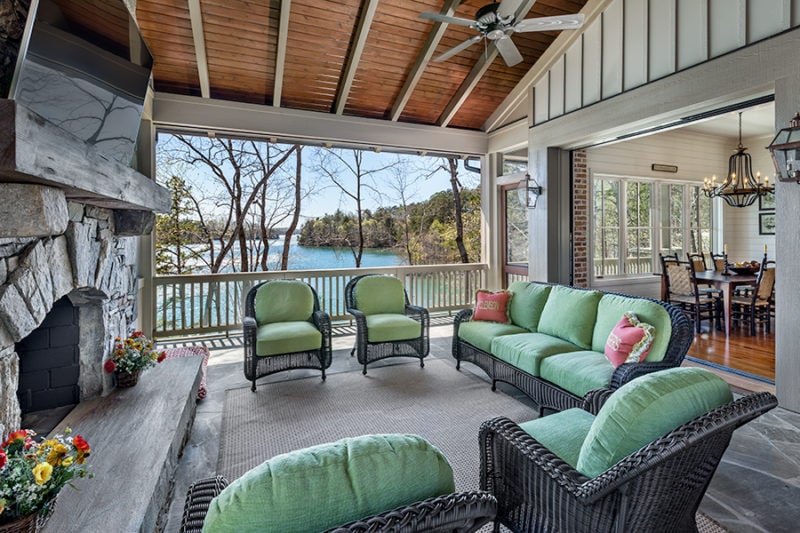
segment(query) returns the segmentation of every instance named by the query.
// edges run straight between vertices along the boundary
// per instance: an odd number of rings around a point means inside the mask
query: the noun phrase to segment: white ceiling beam
[[[339,115],[343,113],[358,67],[374,17],[379,1],[380,0],[368,0],[363,6],[360,16],[353,48],[347,63],[337,94],[337,99],[335,107],[335,113]]]
[[[482,132],[457,129],[447,129],[431,126],[283,108],[156,92],[153,104],[153,122],[160,127],[195,130],[204,134],[209,131],[226,132],[276,138],[283,141],[298,141],[356,145],[367,147],[380,146],[387,150],[396,149],[463,155],[485,155],[488,145],[488,136]]]
[[[584,14],[585,20],[581,30],[562,31],[559,35],[497,108],[490,116],[481,128],[485,131],[491,131],[503,125],[507,118],[527,96],[530,90],[549,70],[552,66],[581,36],[583,31],[598,17],[613,0],[589,0],[580,12]]]
[[[477,84],[496,58],[498,53],[495,43],[492,42],[485,54],[483,54],[461,85],[440,116],[437,125],[442,127],[446,127],[458,112]],[[522,19],[531,9],[536,0],[525,0],[518,9],[515,16],[517,20]]]
[[[276,64],[273,94],[273,107],[281,107],[282,90],[286,57],[287,42],[289,29],[289,21],[291,9],[291,0],[281,0],[279,28],[277,38],[277,45]]]
[[[390,118],[393,121],[397,121],[401,115],[420,79],[425,69],[432,58],[433,54],[436,49],[448,26],[448,23],[434,22],[426,40],[416,61],[405,81],[391,111]],[[447,16],[453,16],[456,8],[462,0],[447,0],[440,13]]]
[[[196,59],[201,92],[202,98],[210,98],[210,87],[208,67],[201,10],[200,5],[200,0],[188,0],[188,4]]]

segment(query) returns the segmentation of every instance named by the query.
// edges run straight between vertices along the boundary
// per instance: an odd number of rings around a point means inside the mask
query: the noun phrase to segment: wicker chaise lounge
[[[573,409],[519,425],[502,416],[484,423],[480,431],[481,461],[481,488],[494,494],[499,502],[495,532],[501,523],[516,532],[556,531],[566,533],[641,531],[645,532],[697,532],[695,517],[699,505],[735,429],[775,407],[778,400],[770,393],[757,393],[722,404],[664,433],[654,431],[657,436],[641,447],[636,442],[628,454],[609,458],[610,466],[597,466],[597,440],[589,444],[598,434],[597,425],[610,419],[601,407],[628,387],[661,374],[673,372],[668,370],[635,380],[612,394],[610,390],[596,391],[587,396],[583,409]],[[650,423],[631,416],[629,411],[625,414],[632,423],[622,431],[640,432]],[[575,430],[586,438],[565,447],[561,444],[576,437],[568,430]],[[626,399],[608,407],[615,409],[637,403]],[[684,395],[679,403],[668,397],[665,401],[680,406],[690,401]],[[595,465],[580,461],[594,452]],[[651,421],[653,410],[641,413]],[[611,421],[617,425],[624,417],[620,417]],[[700,369],[681,368],[677,371]]]
[[[356,354],[359,362],[363,367],[363,374],[367,374],[367,364],[390,357],[412,357],[419,358],[421,367],[424,367],[424,359],[429,353],[429,314],[426,308],[410,305],[407,293],[400,280],[391,276],[368,274],[352,278],[345,287],[345,295],[347,310],[354,318],[357,330],[355,344],[350,356]]]
[[[252,381],[251,390],[255,392],[257,378],[290,369],[305,368],[321,370],[322,381],[326,378],[325,370],[331,365],[332,358],[330,317],[320,309],[319,300],[314,288],[300,280],[274,280],[257,284],[248,291],[245,304],[245,317],[243,323],[244,351],[244,373],[247,380]]]

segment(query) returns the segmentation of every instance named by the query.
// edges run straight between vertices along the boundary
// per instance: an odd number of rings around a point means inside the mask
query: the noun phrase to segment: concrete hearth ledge
[[[202,357],[166,359],[158,366],[143,373],[135,387],[115,390],[109,395],[79,404],[52,433],[62,433],[67,426],[86,438],[93,449],[88,463],[95,478],[75,480],[77,491],[67,486],[62,490],[54,513],[44,529],[45,533],[80,531],[87,533],[115,531],[136,532],[155,531],[161,510],[169,503],[175,471],[182,449],[190,434],[196,411],[196,393],[200,382]]]

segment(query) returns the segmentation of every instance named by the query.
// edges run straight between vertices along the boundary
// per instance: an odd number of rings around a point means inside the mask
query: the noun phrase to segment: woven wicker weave
[[[485,422],[480,431],[481,461],[481,488],[494,494],[498,501],[497,528],[501,523],[514,531],[527,532],[550,531],[583,533],[587,532],[638,531],[651,533],[697,531],[695,516],[701,500],[735,429],[776,406],[778,400],[770,393],[757,393],[727,404],[686,423],[623,459],[596,478],[588,478],[575,470],[525,432],[514,421],[501,417]]]
[[[332,359],[331,336],[331,325],[329,315],[320,309],[318,296],[314,288],[307,284],[313,295],[314,308],[311,318],[314,325],[322,334],[322,345],[320,349],[261,357],[256,354],[256,332],[258,326],[255,317],[255,299],[259,288],[271,281],[266,281],[253,286],[247,293],[245,305],[245,318],[243,322],[244,357],[244,375],[252,383],[251,390],[255,392],[257,379],[274,373],[292,369],[307,368],[321,370],[322,380],[326,379],[325,370],[331,365]]]
[[[458,312],[454,320],[454,331],[452,339],[452,355],[456,360],[458,369],[463,361],[471,362],[483,369],[492,380],[492,391],[498,381],[509,383],[523,392],[539,405],[540,417],[545,409],[558,411],[581,406],[584,399],[554,384],[532,375],[478,348],[459,338],[459,326],[472,318],[473,309],[466,309]],[[610,387],[614,389],[635,378],[648,373],[673,367],[680,366],[693,340],[692,326],[687,318],[679,308],[664,302],[647,299],[664,307],[670,316],[672,330],[669,342],[663,360],[656,362],[626,363],[616,368],[611,378]]]

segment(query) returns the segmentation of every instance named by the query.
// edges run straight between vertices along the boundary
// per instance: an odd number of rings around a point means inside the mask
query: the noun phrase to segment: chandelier
[[[751,205],[761,196],[774,191],[774,186],[769,186],[769,178],[765,177],[763,184],[759,172],[753,177],[751,158],[742,144],[741,112],[739,112],[739,140],[737,150],[729,159],[728,173],[722,183],[717,183],[716,175],[709,178],[704,178],[703,191],[708,198],[721,197],[729,206],[743,208]]]

